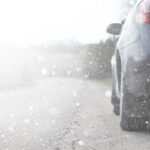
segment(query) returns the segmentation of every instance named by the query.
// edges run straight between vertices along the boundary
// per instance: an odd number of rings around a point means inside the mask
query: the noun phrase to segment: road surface
[[[5,89],[0,89],[0,150],[132,150],[150,150],[150,134],[146,133],[126,132],[121,131],[119,124],[119,117],[114,116],[112,112],[112,107],[110,101],[110,86],[100,82],[76,79],[52,78],[48,79],[39,80],[28,85],[24,85],[13,88]]]

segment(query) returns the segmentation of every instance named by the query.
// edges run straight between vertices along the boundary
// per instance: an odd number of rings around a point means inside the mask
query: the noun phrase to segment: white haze
[[[12,0],[6,0],[4,1],[0,1],[0,42],[4,42],[9,43],[16,45],[31,45],[40,44],[46,41],[57,40],[63,40],[71,38],[84,43],[93,42],[97,42],[101,39],[105,38],[107,36],[105,33],[106,25],[117,19],[118,14],[118,10],[114,5],[119,1],[109,0]]]

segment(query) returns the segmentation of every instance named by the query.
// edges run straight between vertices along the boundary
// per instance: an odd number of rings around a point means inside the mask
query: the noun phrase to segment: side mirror
[[[114,23],[112,24],[111,24],[108,26],[106,31],[108,31],[106,32],[114,35],[119,35],[121,31],[122,27],[122,24],[118,23]]]

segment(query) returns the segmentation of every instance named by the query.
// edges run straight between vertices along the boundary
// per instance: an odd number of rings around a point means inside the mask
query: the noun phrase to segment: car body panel
[[[125,23],[124,23],[122,31],[120,35],[119,40],[117,45],[118,49],[120,49],[124,48],[128,46],[139,39],[140,36],[139,25],[137,22],[138,21],[137,17],[138,19],[138,5],[136,5],[130,12],[126,19]]]
[[[126,115],[130,117],[130,116],[139,117],[145,117],[150,116],[150,25],[146,23],[141,23],[139,20],[139,5],[141,2],[140,0],[135,6],[129,14],[122,29],[117,45],[116,50],[112,58],[112,69],[114,84],[116,95],[120,100],[125,99]],[[118,75],[117,54],[118,52],[121,60],[121,82],[120,84],[119,82]],[[119,86],[121,84],[121,89]]]

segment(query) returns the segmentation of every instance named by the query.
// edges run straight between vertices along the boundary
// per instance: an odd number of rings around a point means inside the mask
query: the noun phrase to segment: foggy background
[[[102,79],[111,77],[111,71],[110,60],[115,48],[116,39],[105,32],[107,25],[113,22],[120,22],[125,16],[135,2],[135,1],[120,0],[112,1],[108,0],[104,1],[100,0],[62,0],[50,1],[46,0],[42,1],[38,0],[22,1],[17,0],[13,1],[7,0],[0,3],[0,21],[1,19],[0,29],[0,88],[14,88],[19,85],[30,84],[38,79],[52,77],[65,77],[89,79]]]
[[[141,150],[150,149],[150,139],[149,134],[125,132],[121,131],[119,124],[119,118],[114,115],[110,99],[111,97],[111,58],[114,52],[116,43],[118,37],[110,35],[106,33],[106,27],[111,23],[120,23],[126,16],[137,0],[12,0],[0,1],[0,150],[94,150],[98,149],[105,150],[121,150],[136,149]]]

